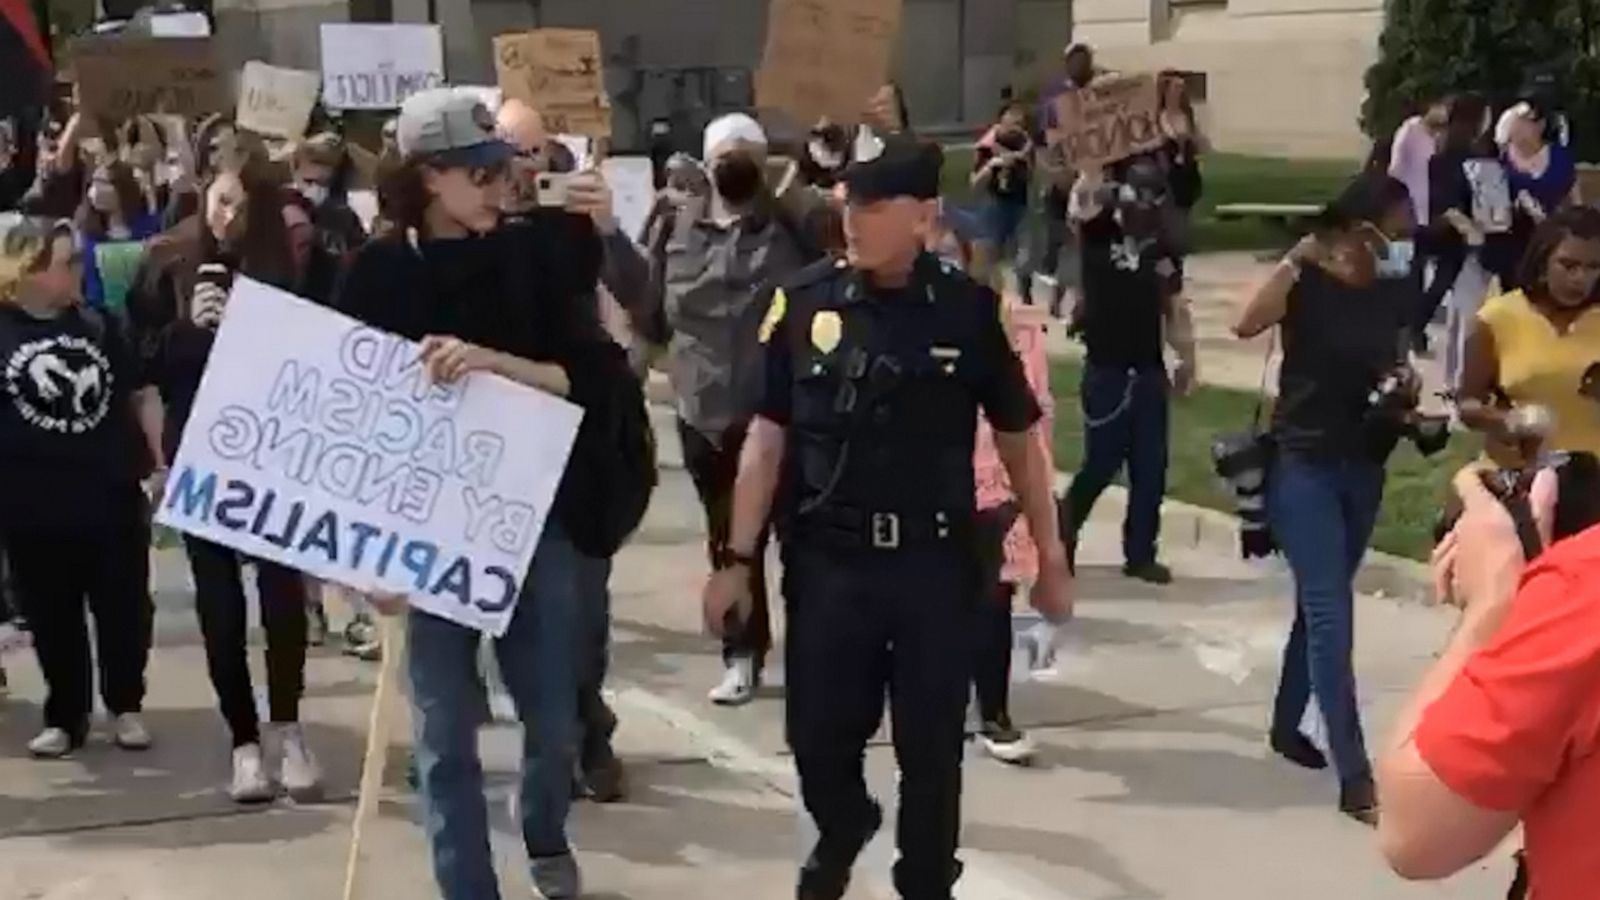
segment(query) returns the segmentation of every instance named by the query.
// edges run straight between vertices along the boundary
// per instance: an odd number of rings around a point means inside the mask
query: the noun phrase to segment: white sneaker
[[[322,773],[319,764],[307,745],[302,727],[297,723],[269,725],[274,738],[274,761],[279,782],[292,799],[301,803],[319,802],[323,797]]]
[[[736,657],[728,666],[721,682],[709,692],[708,697],[714,704],[729,706],[745,705],[753,699],[757,683],[753,659],[746,657]]]
[[[132,751],[141,751],[149,749],[153,742],[151,735],[138,713],[124,713],[115,718],[113,724],[113,742],[119,748]]]
[[[41,759],[58,759],[68,756],[75,748],[71,737],[64,729],[51,727],[45,729],[29,742],[28,747],[29,752],[33,757]]]
[[[18,628],[13,622],[0,622],[0,655],[25,649],[32,644],[31,633]]]
[[[247,744],[235,748],[232,757],[232,778],[229,790],[229,797],[237,803],[246,804],[267,803],[274,799],[276,791],[266,772],[260,744]]]

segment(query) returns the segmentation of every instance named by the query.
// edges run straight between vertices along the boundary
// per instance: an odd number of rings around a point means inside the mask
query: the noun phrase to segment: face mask
[[[329,188],[325,185],[313,182],[298,182],[295,186],[298,193],[314,206],[320,206],[327,201],[329,194]]]
[[[751,157],[739,153],[720,158],[713,167],[712,178],[716,192],[726,203],[736,206],[745,204],[754,200],[762,185],[763,173],[758,163]]]
[[[1415,244],[1411,239],[1391,240],[1386,245],[1385,253],[1376,260],[1376,274],[1381,278],[1395,279],[1408,277],[1412,271],[1415,254]]]

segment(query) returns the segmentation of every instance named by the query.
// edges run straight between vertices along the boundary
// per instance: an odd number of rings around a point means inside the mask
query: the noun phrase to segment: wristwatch
[[[744,554],[729,547],[722,555],[722,564],[723,569],[738,567],[753,568],[759,560],[755,554]]]

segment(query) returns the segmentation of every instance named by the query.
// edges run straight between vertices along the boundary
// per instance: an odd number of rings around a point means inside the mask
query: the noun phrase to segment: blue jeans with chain
[[[1085,457],[1069,488],[1068,499],[1073,543],[1101,493],[1126,466],[1130,491],[1124,529],[1124,560],[1132,566],[1156,562],[1162,498],[1165,492],[1168,457],[1169,406],[1170,387],[1164,366],[1133,370],[1087,364],[1079,390],[1085,425]]]

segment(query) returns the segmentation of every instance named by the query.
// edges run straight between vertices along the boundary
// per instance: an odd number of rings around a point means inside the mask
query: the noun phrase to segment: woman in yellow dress
[[[1533,464],[1532,455],[1540,450],[1585,451],[1600,455],[1600,395],[1591,383],[1600,381],[1600,253],[1600,210],[1575,206],[1555,213],[1539,227],[1530,243],[1520,276],[1525,288],[1491,299],[1479,312],[1477,326],[1467,342],[1459,404],[1460,420],[1487,436],[1489,454],[1498,464],[1519,467]],[[1518,432],[1516,409],[1542,406],[1552,417],[1542,443]]]

